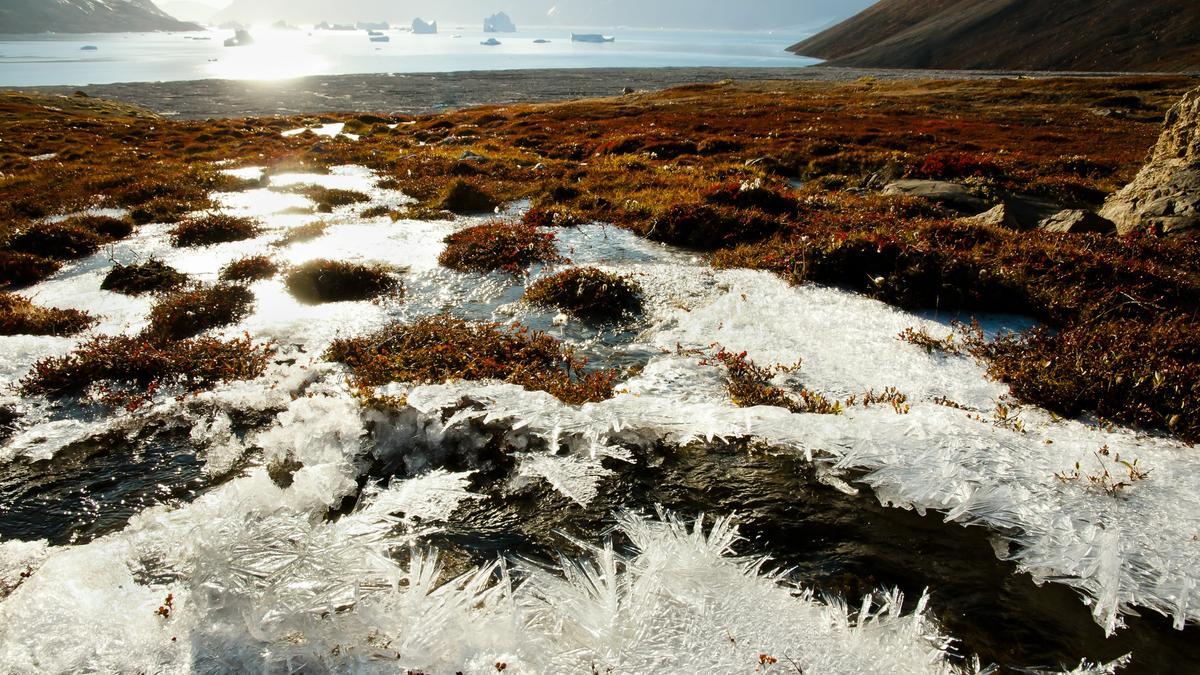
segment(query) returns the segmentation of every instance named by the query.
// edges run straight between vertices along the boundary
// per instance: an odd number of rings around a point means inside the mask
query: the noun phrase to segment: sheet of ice
[[[345,123],[328,123],[317,126],[301,128],[289,130],[282,132],[283,137],[289,137],[298,136],[309,131],[320,137],[334,138],[343,135],[353,141],[359,140],[359,136],[354,134],[344,133]]]

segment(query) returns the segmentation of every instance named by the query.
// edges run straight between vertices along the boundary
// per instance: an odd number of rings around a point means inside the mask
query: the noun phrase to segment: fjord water
[[[816,62],[784,51],[799,35],[789,31],[761,32],[525,27],[517,34],[499,34],[500,46],[480,45],[486,36],[476,28],[443,27],[439,35],[421,35],[389,30],[390,43],[372,43],[364,31],[252,30],[255,45],[227,49],[222,43],[233,31],[213,30],[201,33],[139,33],[68,35],[0,35],[0,86],[68,86],[122,82],[179,81],[214,78],[248,80],[281,79],[313,75],[471,71],[556,68],[673,67],[798,67]],[[602,33],[616,37],[616,42],[600,44],[572,43],[571,32]],[[96,46],[96,51],[82,51],[83,46]]]

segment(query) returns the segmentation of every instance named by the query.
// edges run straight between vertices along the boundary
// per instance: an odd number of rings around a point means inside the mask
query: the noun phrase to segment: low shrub
[[[133,296],[156,292],[165,292],[177,289],[185,285],[188,280],[187,275],[174,269],[158,259],[152,258],[145,263],[126,265],[117,264],[107,274],[101,284],[102,289]]]
[[[297,227],[293,228],[287,231],[276,241],[272,245],[276,247],[285,247],[297,243],[301,243],[317,239],[324,235],[330,225],[323,221],[316,221]]]
[[[370,300],[384,295],[402,292],[404,287],[394,275],[394,270],[382,265],[367,265],[320,259],[308,262],[290,270],[285,277],[286,286],[294,297],[303,302],[311,304],[334,302]]]
[[[1105,419],[1155,429],[1166,429],[1188,442],[1200,442],[1200,323],[1193,317],[1177,316],[1146,320],[1127,318],[1108,319],[1055,331],[1042,328],[1004,337],[988,344],[976,333],[970,344],[973,353],[986,361],[991,376],[1010,385],[1014,395],[1068,417],[1091,411]]]
[[[476,183],[459,178],[451,181],[431,205],[433,208],[447,211],[457,214],[473,214],[493,212],[499,205],[499,201]]]
[[[778,228],[778,223],[757,212],[702,204],[678,204],[666,208],[641,227],[641,233],[649,239],[684,247],[708,251],[732,244],[753,241],[767,237]]]
[[[369,195],[357,191],[325,187],[318,185],[300,185],[283,188],[284,191],[301,194],[312,200],[317,206],[317,211],[323,213],[329,213],[338,207],[371,201]]]
[[[145,334],[161,341],[175,341],[190,338],[210,329],[234,324],[247,316],[253,308],[254,296],[250,290],[242,286],[227,284],[219,284],[214,286],[196,288],[175,292],[161,298],[152,308],[149,317],[151,322]]]
[[[257,236],[260,232],[258,222],[252,219],[221,214],[207,214],[181,221],[171,232],[174,245],[178,247],[199,247],[248,239]]]
[[[797,200],[780,191],[764,186],[761,181],[742,183],[727,183],[714,186],[705,193],[704,200],[709,204],[732,207],[741,209],[754,208],[767,213],[778,215],[793,213],[797,210]]]
[[[615,321],[642,313],[642,288],[630,277],[613,274],[594,268],[572,268],[537,281],[526,290],[524,298],[531,303],[554,307],[586,321],[595,322]]]
[[[134,230],[134,225],[130,220],[98,215],[85,215],[63,221],[67,224],[87,229],[93,232],[103,240],[107,242],[118,241],[130,236]]]
[[[412,324],[396,324],[368,336],[334,341],[326,355],[327,359],[345,364],[351,368],[359,387],[368,388],[393,382],[438,383],[457,380],[498,380],[549,393],[569,404],[601,401],[612,397],[616,371],[586,371],[586,361],[552,337],[520,327],[505,327],[498,324],[469,322],[444,314],[421,319]]]
[[[8,246],[12,251],[61,260],[71,260],[88,256],[97,251],[105,239],[89,228],[83,226],[76,222],[65,221],[57,223],[41,222],[32,224],[18,231],[8,242]]]
[[[586,219],[580,214],[567,207],[552,206],[546,207],[535,207],[527,210],[522,217],[522,222],[527,225],[538,227],[573,227],[584,223]]]
[[[0,286],[15,287],[25,287],[38,282],[52,275],[61,268],[62,263],[56,260],[25,253],[0,250]]]
[[[86,329],[95,323],[95,319],[85,312],[72,309],[62,309],[39,307],[24,297],[8,293],[0,293],[0,335],[9,336],[15,335],[62,336],[69,336]]]
[[[271,278],[279,271],[278,265],[267,256],[253,256],[244,258],[231,262],[222,269],[219,277],[221,281],[234,282],[247,282]]]
[[[134,223],[141,225],[153,223],[178,223],[189,214],[209,204],[207,202],[199,203],[165,197],[151,200],[134,208],[130,212],[130,217]]]
[[[828,414],[840,414],[844,411],[840,402],[831,400],[820,394],[803,389],[794,395],[772,384],[772,379],[781,372],[791,372],[800,366],[767,368],[759,366],[747,357],[746,352],[736,354],[721,348],[716,353],[701,360],[704,365],[722,365],[726,371],[726,388],[733,403],[740,407],[770,406],[783,408],[795,413]]]
[[[525,224],[498,220],[458,231],[445,238],[446,248],[439,257],[439,263],[448,268],[463,272],[484,272],[501,271],[517,274],[534,264],[556,262],[561,260],[556,248],[554,233]]]
[[[66,356],[43,359],[34,365],[29,375],[21,381],[21,394],[26,395],[43,395],[53,398],[83,394],[90,389],[101,400],[109,404],[135,408],[151,398],[158,389],[165,386],[181,386],[193,394],[223,382],[254,379],[264,372],[272,349],[268,346],[255,346],[248,337],[227,341],[206,337],[165,344],[146,335],[136,336],[117,335],[93,337]]]

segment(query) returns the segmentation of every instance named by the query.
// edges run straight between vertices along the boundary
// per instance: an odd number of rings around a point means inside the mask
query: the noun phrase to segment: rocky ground
[[[680,68],[533,70],[420,74],[382,74],[322,76],[274,82],[219,80],[111,84],[82,87],[44,87],[27,89],[62,95],[82,91],[91,96],[135,104],[165,115],[187,119],[370,111],[383,113],[422,114],[489,104],[512,104],[613,96],[627,89],[650,91],[691,83],[710,83],[728,79],[740,81],[783,80],[817,82],[845,82],[867,77],[885,80],[924,79],[1002,79],[1016,77],[1053,77],[1054,73],[1040,73],[831,68],[809,67],[789,69],[737,68]]]

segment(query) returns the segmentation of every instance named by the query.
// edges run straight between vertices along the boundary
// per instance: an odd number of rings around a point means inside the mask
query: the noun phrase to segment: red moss
[[[110,404],[133,408],[145,402],[161,387],[178,386],[189,392],[198,392],[224,382],[257,378],[264,372],[272,349],[268,347],[255,347],[249,338],[225,341],[206,337],[166,344],[141,336],[100,336],[89,340],[69,355],[44,359],[36,364],[21,384],[22,395],[42,395],[54,398],[82,394],[91,389],[102,400]]]
[[[569,405],[611,399],[616,371],[588,371],[584,360],[552,337],[520,327],[504,327],[498,324],[468,322],[446,315],[423,318],[410,325],[397,324],[365,337],[334,341],[325,358],[349,365],[359,386],[369,388],[393,382],[436,383],[458,380],[499,380],[552,394]]]
[[[185,285],[188,280],[187,275],[178,271],[154,257],[144,263],[128,265],[117,264],[107,274],[101,284],[102,289],[134,296],[155,292],[164,292],[177,289]]]
[[[555,233],[524,224],[497,220],[453,233],[445,239],[446,248],[439,257],[439,263],[448,268],[464,272],[481,272],[503,271],[514,274],[519,273],[533,264],[556,262],[562,260],[555,248]]]

